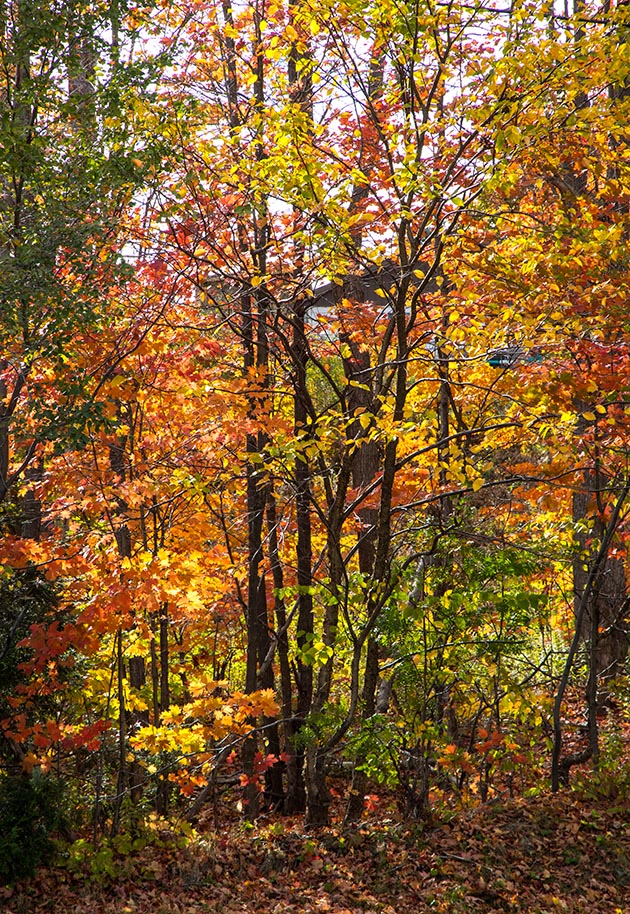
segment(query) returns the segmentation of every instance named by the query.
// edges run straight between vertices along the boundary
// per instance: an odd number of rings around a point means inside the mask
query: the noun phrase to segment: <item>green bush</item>
[[[62,821],[62,792],[60,782],[37,771],[31,776],[0,776],[0,884],[12,883],[31,876],[37,867],[49,859],[54,849],[54,844],[51,837]]]

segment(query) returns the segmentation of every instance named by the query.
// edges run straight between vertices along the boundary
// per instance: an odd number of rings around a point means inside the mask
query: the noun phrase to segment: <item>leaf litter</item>
[[[618,796],[595,796],[570,792],[490,804],[457,815],[436,827],[380,821],[373,815],[352,829],[330,828],[305,833],[301,819],[273,817],[250,828],[232,822],[219,832],[198,830],[183,848],[180,836],[122,857],[116,875],[96,878],[91,872],[72,873],[62,866],[41,869],[33,880],[0,890],[0,910],[5,914],[198,914],[425,914],[484,914],[496,911],[511,914],[627,914],[630,910],[630,805]]]

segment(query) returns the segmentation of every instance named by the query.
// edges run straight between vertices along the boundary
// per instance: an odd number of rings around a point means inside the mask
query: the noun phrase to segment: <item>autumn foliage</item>
[[[455,807],[562,785],[576,765],[615,766],[623,752],[622,733],[603,723],[607,709],[626,710],[628,453],[628,58],[626,6],[578,4],[572,16],[548,3],[399,3],[346,0],[100,4],[77,0],[35,4],[5,0],[0,16],[2,91],[0,182],[0,779],[26,775],[64,784],[73,833],[123,835],[152,812],[183,817],[303,813],[311,826],[358,819],[385,795],[395,797],[398,817],[427,820]]]

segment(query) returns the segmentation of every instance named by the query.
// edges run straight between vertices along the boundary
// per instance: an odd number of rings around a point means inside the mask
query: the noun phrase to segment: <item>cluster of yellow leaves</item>
[[[191,684],[191,692],[198,695],[194,700],[180,705],[173,705],[161,714],[160,724],[139,727],[129,741],[135,753],[129,757],[147,768],[150,775],[157,772],[156,763],[144,761],[144,753],[157,754],[166,753],[177,758],[180,768],[169,776],[180,788],[185,795],[189,795],[198,787],[205,784],[219,745],[224,745],[227,738],[243,739],[254,731],[260,718],[277,714],[278,708],[272,689],[261,690],[246,695],[240,692],[227,693],[227,683],[211,681],[203,677]]]

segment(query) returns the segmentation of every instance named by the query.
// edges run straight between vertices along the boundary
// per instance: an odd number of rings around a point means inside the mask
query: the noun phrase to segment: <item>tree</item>
[[[51,471],[80,461],[81,450],[119,419],[111,410],[110,382],[130,348],[123,326],[128,314],[120,306],[133,273],[123,251],[134,231],[131,217],[132,197],[158,152],[138,133],[137,105],[151,78],[151,61],[140,64],[122,57],[145,15],[138,7],[135,24],[116,21],[123,7],[112,10],[70,0],[61,4],[6,2],[0,10],[2,72],[0,136],[4,152],[0,169],[0,259],[3,267],[0,282],[0,393],[2,397],[0,439],[0,498],[2,509],[4,585],[22,595],[8,608],[7,657],[20,649],[26,653],[20,667],[30,670],[30,681],[21,684],[12,704],[18,723],[10,717],[4,721],[4,733],[14,754],[24,756],[24,748],[60,746],[59,721],[63,705],[38,704],[38,696],[76,688],[76,679],[62,675],[73,661],[71,646],[85,649],[91,637],[75,625],[76,580],[86,571],[81,554],[68,539],[68,505],[58,514],[41,500],[50,494]],[[44,613],[41,595],[48,587],[56,602]],[[25,726],[33,710],[44,718]],[[134,156],[138,146],[143,146],[144,163]]]
[[[431,523],[437,536],[462,522],[452,512],[453,490],[484,487],[484,473],[471,445],[499,427],[521,429],[521,448],[526,445],[520,401],[506,414],[488,369],[475,370],[498,334],[509,341],[511,317],[482,308],[480,297],[461,314],[458,273],[471,257],[465,247],[475,235],[501,238],[502,208],[532,150],[579,142],[572,98],[584,81],[582,62],[567,55],[564,34],[544,35],[536,9],[503,16],[488,6],[370,10],[347,4],[323,11],[293,6],[214,10],[213,26],[191,19],[185,66],[196,118],[207,97],[202,130],[187,132],[171,193],[162,210],[171,220],[172,262],[202,288],[247,354],[250,437],[243,454],[249,480],[248,616],[250,680],[273,646],[264,633],[270,625],[262,585],[266,560],[280,582],[279,561],[304,570],[299,587],[311,591],[321,619],[313,631],[300,629],[297,655],[315,664],[316,674],[310,709],[306,775],[310,822],[327,821],[326,760],[353,726],[360,704],[364,660],[375,670],[376,645],[371,638],[394,587],[393,558],[412,565],[423,552],[402,539],[405,523]],[[263,488],[305,492],[307,479],[321,572],[306,574],[306,516],[301,508],[302,558],[290,558],[291,541],[265,559]],[[333,708],[334,672],[346,651],[351,685],[337,722],[325,717]],[[416,467],[438,472],[428,498],[406,488]],[[292,303],[303,299],[322,315],[303,335],[300,313]],[[298,435],[288,440],[282,401],[293,397]],[[468,373],[461,346],[469,328],[474,329],[476,350]],[[283,500],[273,496],[273,528],[282,525]],[[443,509],[438,517],[421,511],[436,495]],[[363,699],[369,718],[376,680],[373,675]],[[473,400],[465,405],[453,391],[478,388]],[[534,424],[548,413],[548,403],[530,410]],[[348,532],[356,516],[360,523],[359,545]],[[298,449],[295,476],[285,459]],[[324,290],[327,279],[338,286],[338,295]],[[415,413],[427,416],[425,424],[409,422]],[[538,61],[535,79],[528,62]],[[595,87],[603,74],[590,73]]]
[[[517,741],[503,732],[542,725],[532,692],[549,663],[527,659],[545,649],[549,619],[567,619],[566,591],[574,562],[595,682],[604,665],[602,618],[609,629],[623,608],[585,601],[621,563],[608,547],[624,550],[625,422],[618,372],[608,365],[611,348],[626,343],[622,188],[626,158],[618,124],[626,98],[605,88],[626,78],[614,55],[618,12],[604,22],[562,23],[536,4],[515,4],[508,14],[488,4],[253,3],[238,7],[212,3],[186,11],[159,3],[149,23],[140,10],[121,10],[114,29],[92,14],[54,40],[67,51],[70,93],[60,91],[59,67],[45,72],[51,139],[56,113],[74,125],[57,158],[36,160],[51,207],[27,244],[10,242],[14,262],[28,256],[37,297],[25,298],[29,329],[5,370],[5,418],[14,423],[2,449],[6,490],[39,461],[28,486],[42,518],[38,542],[26,542],[28,517],[5,543],[6,564],[34,564],[62,578],[61,603],[74,620],[54,648],[62,659],[73,644],[86,668],[82,700],[69,688],[63,722],[75,748],[89,746],[94,806],[147,790],[163,812],[171,783],[194,798],[193,813],[215,788],[218,768],[240,752],[246,813],[253,817],[262,803],[305,813],[312,826],[329,821],[328,770],[335,755],[345,751],[355,763],[348,819],[360,816],[367,780],[382,761],[404,786],[408,812],[427,815],[431,783],[455,777],[461,789],[477,764],[479,793],[487,796],[496,753],[512,759]],[[25,297],[15,271],[8,313],[16,327]],[[31,635],[35,665],[52,650],[50,637]],[[600,504],[576,508],[587,476]],[[41,764],[63,740],[61,727],[41,748]],[[58,236],[45,269],[40,244]],[[71,161],[83,181],[66,191]]]
[[[577,92],[566,89],[554,99],[565,107],[571,129],[561,142],[556,135],[520,159],[511,187],[502,187],[507,213],[495,235],[484,234],[484,250],[478,254],[489,293],[510,318],[509,332],[515,356],[509,370],[528,385],[528,408],[536,401],[553,419],[553,428],[545,421],[541,427],[544,458],[556,480],[555,493],[544,496],[563,526],[572,518],[572,583],[575,630],[555,705],[554,787],[567,777],[572,765],[591,757],[598,764],[597,716],[609,681],[621,671],[627,651],[627,612],[625,556],[626,437],[624,411],[615,406],[624,400],[617,373],[624,362],[626,327],[619,317],[617,296],[625,297],[624,257],[621,242],[627,230],[627,210],[621,175],[619,125],[624,116],[625,93],[617,88],[627,79],[624,67],[618,68],[619,31],[625,28],[626,11],[622,8],[597,25],[583,6],[578,6],[574,19],[557,29],[580,62],[583,75]],[[587,747],[561,760],[561,708],[579,644],[583,646],[589,671],[587,690],[589,739]],[[520,463],[530,476],[538,476],[531,465]]]

